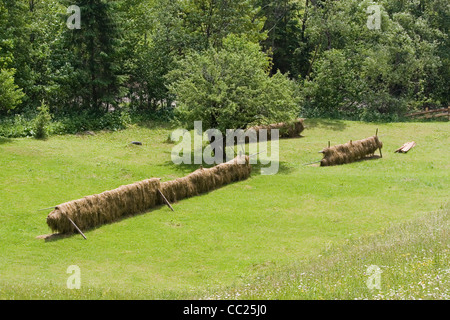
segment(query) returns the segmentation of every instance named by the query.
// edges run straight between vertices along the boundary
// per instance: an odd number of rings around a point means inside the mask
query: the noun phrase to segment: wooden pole
[[[51,209],[55,209],[57,207],[55,206],[47,208],[36,210],[38,211],[42,211]]]
[[[86,237],[83,233],[78,227],[70,218],[66,216],[67,218],[72,224],[76,229],[83,237],[86,241],[87,239]]]
[[[159,193],[162,197],[164,201],[171,210],[174,211],[174,210],[167,199],[166,198],[163,194],[159,189],[157,189]]]
[[[376,130],[376,136],[378,136],[378,127]]]
[[[320,160],[312,162],[304,164],[303,163],[304,166],[313,164],[318,163],[320,163],[322,161]]]
[[[266,151],[267,150],[262,150],[264,151],[260,151],[260,152],[249,155],[249,157],[251,157],[262,153]]]

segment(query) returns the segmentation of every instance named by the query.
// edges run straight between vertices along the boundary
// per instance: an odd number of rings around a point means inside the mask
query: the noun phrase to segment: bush
[[[269,74],[271,63],[269,56],[262,51],[259,45],[249,42],[244,38],[231,35],[223,40],[223,48],[217,50],[212,48],[200,53],[192,51],[179,61],[177,67],[168,74],[169,92],[176,98],[177,104],[174,115],[187,127],[192,127],[195,120],[202,120],[204,127],[217,129],[224,133],[226,129],[246,128],[251,125],[256,125],[287,121],[295,118],[298,114],[299,108],[296,95],[296,84],[285,75],[278,72],[271,76]]]
[[[33,128],[33,122],[32,118],[28,115],[24,115],[16,114],[16,115],[5,118],[0,121],[0,136],[11,138],[25,137],[29,136],[33,136],[34,133]]]
[[[124,129],[132,123],[131,116],[127,110],[116,111],[108,113],[100,113],[84,112],[80,114],[68,114],[55,116],[51,117],[47,107],[43,111],[41,106],[38,116],[31,113],[21,115],[17,114],[0,120],[0,136],[11,138],[28,137],[33,136],[42,139],[50,135],[74,134],[88,130],[92,131],[107,130],[115,131]]]
[[[37,109],[39,110],[39,114],[37,116],[34,120],[34,126],[33,124],[34,132],[34,137],[38,139],[47,139],[49,133],[48,131],[48,127],[50,123],[52,118],[50,113],[49,111],[49,107],[42,100],[41,106]]]

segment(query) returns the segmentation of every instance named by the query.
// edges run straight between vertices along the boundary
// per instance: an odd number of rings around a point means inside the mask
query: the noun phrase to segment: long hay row
[[[99,194],[87,196],[83,198],[58,205],[47,217],[47,224],[53,231],[57,231],[61,233],[70,233],[75,232],[75,228],[67,218],[72,219],[80,229],[84,230],[115,221],[127,215],[131,215],[139,213],[158,204],[158,199],[157,190],[160,186],[160,179],[154,178],[123,186],[116,189],[104,192]]]
[[[185,177],[162,183],[159,178],[150,179],[119,187],[119,188],[58,205],[47,217],[47,223],[52,231],[62,233],[75,233],[75,228],[68,218],[72,220],[82,230],[90,229],[104,224],[113,222],[123,217],[142,213],[156,206],[163,204],[163,198],[159,195],[158,188],[169,201],[173,202],[219,188],[226,184],[248,178],[251,172],[251,167],[248,156],[237,158],[209,169],[199,169]]]
[[[251,166],[249,162],[249,156],[238,157],[227,162],[208,169],[201,168],[184,177],[169,181],[161,184],[161,191],[170,202],[174,202],[219,188],[224,185],[237,181],[246,179],[250,176],[251,170]]]
[[[373,156],[377,149],[381,149],[383,145],[376,135],[362,140],[353,141],[343,144],[329,147],[322,150],[323,158],[320,163],[321,166],[328,166],[344,164],[353,162],[362,159],[366,157]]]
[[[256,133],[258,141],[260,141],[260,129],[267,129],[267,140],[270,140],[272,135],[271,132],[272,129],[279,129],[279,138],[288,138],[299,137],[304,130],[304,126],[303,119],[299,118],[292,122],[285,122],[267,125],[255,126],[248,129],[254,130]]]

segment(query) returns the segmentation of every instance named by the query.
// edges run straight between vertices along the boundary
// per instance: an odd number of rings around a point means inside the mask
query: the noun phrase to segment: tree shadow
[[[353,162],[362,162],[366,161],[375,160],[382,159],[382,156],[378,155],[373,155],[371,156],[365,157],[361,159],[356,160]]]
[[[264,164],[259,161],[256,163],[252,163],[255,160],[251,159],[252,173],[253,174],[261,175],[264,169],[266,173],[271,171],[275,174],[289,174],[296,169],[287,163],[289,162],[279,161],[271,161],[270,163]],[[171,171],[177,172],[186,175],[191,173],[200,168],[211,168],[217,165],[216,163],[212,164],[207,164],[204,162],[201,164],[194,164],[192,160],[190,164],[182,163],[176,164],[171,161],[166,161],[163,165],[171,168]],[[191,161],[193,158],[193,153],[190,153]]]
[[[268,164],[263,164],[259,162],[256,164],[252,164],[252,175],[271,175],[270,172],[273,175],[281,174],[282,175],[288,175],[292,173],[296,168],[283,161],[274,161]],[[265,172],[264,174],[262,173]]]
[[[13,140],[9,138],[0,137],[0,144],[11,143]]]
[[[215,165],[209,165],[205,163],[200,164],[196,164],[192,163],[188,164],[184,163],[176,164],[171,161],[166,161],[163,165],[167,167],[170,167],[171,171],[172,171],[183,174],[183,176],[191,173],[200,168],[210,168],[214,166]]]
[[[305,120],[305,129],[312,128],[324,128],[335,131],[342,131],[346,129],[347,125],[343,120],[327,119],[315,118],[313,119],[309,119]]]

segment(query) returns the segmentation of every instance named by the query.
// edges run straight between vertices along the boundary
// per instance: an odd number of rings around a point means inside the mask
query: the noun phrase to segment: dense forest
[[[177,119],[187,125],[194,120],[204,120],[211,128],[241,128],[253,124],[290,119],[294,117],[323,117],[372,121],[397,121],[407,112],[426,107],[441,108],[449,105],[450,47],[448,34],[450,21],[450,3],[445,0],[382,0],[375,2],[362,0],[238,0],[0,0],[0,136],[33,136],[46,122],[51,133],[75,133],[83,130],[120,129],[135,119]]]

